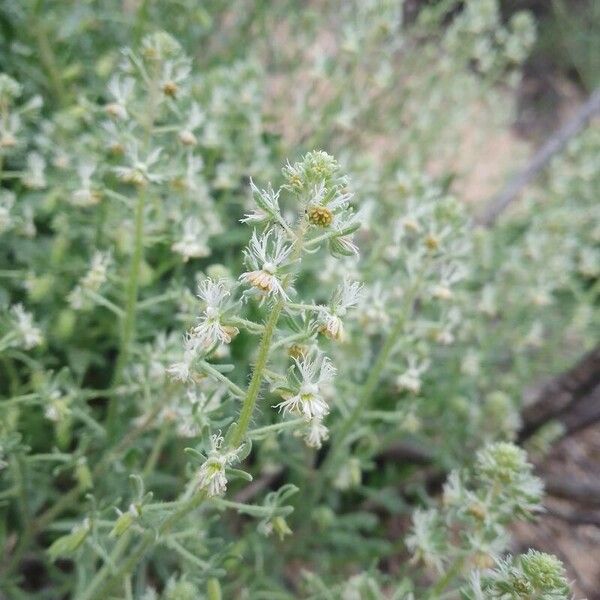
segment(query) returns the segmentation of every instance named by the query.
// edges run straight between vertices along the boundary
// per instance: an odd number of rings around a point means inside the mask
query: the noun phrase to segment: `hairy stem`
[[[126,292],[126,299],[125,314],[123,320],[119,352],[115,368],[113,383],[120,382],[125,367],[127,363],[130,347],[135,335],[139,279],[144,248],[144,213],[147,196],[146,190],[142,187],[137,195],[134,214],[134,246],[130,266]],[[147,151],[151,142],[153,128],[157,110],[158,76],[158,71],[149,85],[148,94],[148,101],[146,115],[143,125],[145,131],[144,140],[144,147]],[[107,431],[110,439],[114,439],[115,431],[118,420],[118,400],[114,397],[109,401],[107,419]]]
[[[129,544],[131,533],[126,531],[117,542],[110,556],[110,562],[108,562],[102,567],[91,581],[81,596],[80,595],[81,600],[93,597],[97,589],[103,582],[110,570],[115,568],[115,566],[125,553]]]
[[[120,382],[124,368],[127,362],[130,346],[135,332],[136,310],[139,282],[139,277],[143,253],[144,213],[146,195],[142,190],[137,199],[134,217],[134,247],[130,265],[126,296],[126,302],[119,353],[116,365],[113,384]],[[109,436],[113,437],[118,415],[118,397],[112,396],[109,402],[107,421],[107,429]]]
[[[441,595],[452,582],[460,573],[462,569],[464,560],[463,558],[456,559],[448,570],[429,591],[427,596],[427,600],[435,600],[439,599]]]
[[[397,342],[405,327],[406,322],[412,313],[414,302],[418,288],[416,284],[412,289],[407,292],[402,309],[382,346],[379,351],[367,378],[359,391],[356,404],[337,430],[335,439],[318,472],[313,487],[312,502],[308,502],[306,506],[313,506],[320,498],[326,481],[344,448],[350,433],[364,412],[370,405],[380,379]]]
[[[208,600],[221,600],[222,596],[221,592],[221,588],[218,579],[214,578],[210,578],[207,583],[207,596]]]
[[[99,572],[88,589],[80,596],[80,600],[93,600],[106,597],[134,570],[150,548],[155,545],[160,537],[168,534],[175,524],[199,506],[206,498],[206,493],[202,490],[197,492],[178,509],[163,521],[157,530],[148,530],[134,548],[127,554],[127,558],[115,573],[111,574],[106,565]],[[117,548],[111,554],[111,562],[115,562],[113,558]]]
[[[41,531],[58,516],[75,504],[84,489],[80,483],[60,497],[58,501],[34,519],[30,521],[28,526],[20,537],[19,542],[13,553],[10,561],[2,573],[10,573],[18,566],[24,553],[36,534]],[[122,451],[130,447],[133,443],[152,424],[160,409],[160,404],[154,409],[139,426],[133,429],[113,448],[107,452],[92,471],[92,478],[99,478]]]
[[[237,427],[234,432],[231,442],[231,446],[235,448],[240,445],[244,438],[249,426],[260,388],[268,359],[272,338],[284,304],[284,300],[278,300],[273,309],[265,326],[260,342],[257,359],[247,391],[244,398]]]
[[[52,47],[42,21],[35,15],[32,20],[32,31],[37,47],[39,57],[48,77],[49,82],[49,86],[58,104],[62,107],[66,106],[67,102],[66,91],[63,83],[60,70]]]
[[[91,600],[104,597],[135,569],[144,556],[156,543],[159,537],[168,533],[175,524],[200,505],[206,497],[206,493],[201,489],[183,503],[181,507],[167,518],[158,529],[158,538],[153,531],[147,531],[137,545],[128,555],[127,559],[115,574],[111,575],[106,565],[101,570],[93,581],[94,586],[87,589],[82,596],[82,600]],[[268,359],[272,338],[284,305],[284,300],[278,300],[274,306],[264,329],[259,347],[257,359],[247,391],[244,397],[238,423],[231,440],[231,446],[235,448],[242,442],[247,432],[260,389]]]

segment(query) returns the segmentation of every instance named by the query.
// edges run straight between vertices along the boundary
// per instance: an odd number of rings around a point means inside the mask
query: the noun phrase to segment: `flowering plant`
[[[6,11],[15,58],[0,81],[0,591],[9,598],[230,598],[544,598],[569,599],[569,584],[560,560],[536,550],[512,556],[510,523],[541,513],[543,486],[517,441],[525,389],[544,374],[560,372],[583,346],[592,346],[598,304],[597,131],[580,136],[519,208],[488,231],[476,227],[455,181],[462,177],[452,164],[453,142],[468,116],[467,104],[502,105],[501,84],[514,86],[535,34],[532,18],[522,12],[503,25],[496,0],[432,3],[410,21],[397,2],[326,2],[321,16],[291,0],[269,10],[258,0],[245,12],[218,1],[205,8],[185,0],[174,10],[166,3],[142,3],[138,8],[94,1],[68,14],[68,3],[52,3],[45,21],[36,2]],[[384,460],[397,442],[411,444],[419,460]],[[266,48],[283,30],[288,36],[283,55],[268,60]],[[439,500],[428,477],[433,469],[444,483]],[[376,142],[385,130],[396,132],[383,150]],[[405,523],[400,534],[389,529],[396,518]],[[490,127],[505,127],[502,110]]]

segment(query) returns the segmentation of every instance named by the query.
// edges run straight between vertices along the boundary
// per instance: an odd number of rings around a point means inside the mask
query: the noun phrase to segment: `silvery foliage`
[[[453,14],[427,7],[407,26],[398,2],[331,2],[322,21],[335,22],[328,33],[304,11],[237,14],[220,5],[205,9],[186,1],[179,12],[148,4],[148,34],[132,47],[126,29],[111,15],[101,38],[83,6],[80,21],[65,18],[65,7],[56,3],[46,26],[56,32],[57,65],[68,42],[72,72],[59,87],[47,62],[29,63],[25,51],[15,53],[15,69],[23,83],[0,76],[0,151],[3,167],[0,196],[1,293],[2,416],[0,428],[0,477],[7,524],[0,535],[8,551],[6,594],[19,590],[18,565],[25,553],[44,561],[53,579],[66,558],[76,563],[67,592],[87,600],[134,587],[136,597],[169,599],[248,595],[411,599],[448,591],[470,598],[518,598],[522,592],[568,598],[561,564],[535,551],[518,557],[506,556],[508,523],[537,512],[542,489],[522,451],[509,443],[518,430],[522,392],[541,372],[559,371],[568,361],[562,339],[573,357],[598,325],[597,131],[582,135],[551,168],[549,180],[491,232],[476,230],[452,185],[454,143],[474,101],[488,103],[501,122],[507,114],[493,84],[514,84],[535,32],[531,18],[523,13],[503,25],[496,1],[470,1]],[[399,438],[431,449],[434,463],[450,472],[440,504],[408,508],[395,491],[406,475],[394,465],[378,468],[378,455]],[[361,508],[364,498],[394,514],[412,511],[412,527],[403,541],[413,560],[402,576],[376,569],[373,560],[396,554],[400,540],[390,540],[379,517]],[[260,69],[265,50],[255,33],[260,26],[278,31],[285,22],[287,59]],[[40,17],[19,8],[12,13],[26,49],[30,33]],[[96,62],[92,72],[79,68],[92,47]],[[53,104],[42,110],[35,81]],[[204,48],[192,61],[181,48]],[[114,7],[106,2],[96,14],[109,16]],[[113,405],[117,419],[106,419],[106,405]],[[384,149],[376,141],[393,130]],[[326,145],[339,157],[313,149]],[[167,26],[179,35],[152,32]]]

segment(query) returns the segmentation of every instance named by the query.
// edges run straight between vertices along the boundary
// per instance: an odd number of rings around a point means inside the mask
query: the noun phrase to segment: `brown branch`
[[[536,399],[525,408],[522,414],[523,418],[523,424],[518,440],[522,442],[529,438],[543,425],[554,418],[563,421],[570,433],[581,428],[577,423],[577,418],[585,420],[583,416],[587,410],[583,408],[574,410],[574,404],[595,406],[596,403],[592,397],[592,392],[600,383],[600,345],[598,345],[567,371],[552,380],[536,395]],[[589,413],[587,419],[593,416]],[[579,417],[573,417],[576,413]]]
[[[574,116],[551,136],[535,154],[527,166],[517,175],[494,197],[490,201],[484,209],[478,219],[479,223],[487,227],[492,226],[500,214],[518,197],[521,192],[547,165],[553,157],[564,149],[570,140],[586,127],[594,116],[600,112],[600,88],[597,88]]]
[[[535,399],[523,410],[523,425],[517,439],[521,444],[528,439],[543,425],[554,419],[559,419],[565,427],[565,434],[569,435],[600,420],[600,344],[585,355],[570,369],[554,378],[537,393]],[[434,454],[428,448],[405,442],[397,442],[379,453],[377,458],[384,461],[391,460],[419,465],[434,463]]]
[[[565,430],[564,437],[568,436],[593,425],[600,421],[600,383],[591,393],[587,395],[580,401],[568,412],[562,415],[559,420],[563,423]]]
[[[583,482],[577,479],[570,477],[551,475],[543,475],[545,485],[545,489],[548,494],[555,497],[565,499],[592,506],[600,506],[600,484],[593,482]]]
[[[575,525],[592,525],[600,528],[600,513],[592,512],[585,512],[578,510],[571,511],[554,508],[547,508],[545,512],[548,515]]]
[[[416,465],[426,465],[434,462],[434,454],[426,448],[410,443],[403,441],[399,441],[378,454],[377,458],[386,461],[405,462]]]

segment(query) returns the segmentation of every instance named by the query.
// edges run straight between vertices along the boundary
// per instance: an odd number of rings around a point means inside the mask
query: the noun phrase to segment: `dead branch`
[[[574,510],[572,511],[554,508],[547,508],[546,514],[575,525],[592,525],[600,528],[600,513],[592,512],[583,512],[579,510]]]
[[[523,418],[523,424],[518,441],[523,442],[542,426],[550,420],[564,416],[565,425],[574,431],[576,417],[569,416],[568,411],[572,410],[575,404],[585,399],[584,405],[588,404],[589,399],[587,397],[600,383],[600,344],[584,356],[574,366],[545,385],[536,396],[536,399],[525,408],[522,414]],[[585,412],[584,408],[572,414]]]
[[[543,475],[546,492],[555,497],[575,501],[579,503],[594,506],[600,506],[600,484],[592,482],[583,482],[577,479],[570,477],[551,475]]]
[[[568,412],[561,416],[560,420],[565,427],[565,437],[595,424],[600,420],[600,383],[591,393],[587,395],[580,401]]]
[[[500,214],[518,197],[521,192],[547,165],[553,157],[564,149],[570,140],[585,128],[596,114],[600,112],[600,88],[597,88],[574,116],[551,136],[534,155],[528,165],[517,175],[494,197],[490,201],[484,209],[478,219],[479,223],[487,227],[492,226]]]
[[[405,462],[416,465],[426,465],[434,461],[434,456],[432,452],[425,448],[408,442],[400,441],[391,446],[380,453],[377,458],[385,461]]]

